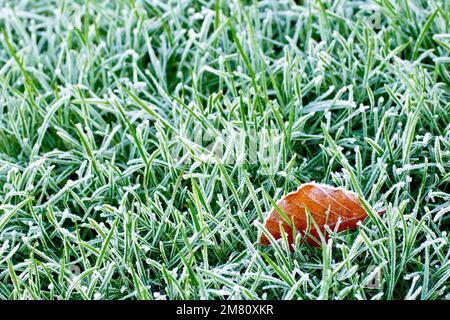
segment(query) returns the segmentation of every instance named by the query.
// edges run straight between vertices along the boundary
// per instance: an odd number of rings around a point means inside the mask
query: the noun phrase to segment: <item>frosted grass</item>
[[[450,282],[449,218],[450,146],[449,1],[228,1],[216,0],[188,1],[96,1],[0,0],[0,243],[0,299],[448,299]],[[276,200],[309,180],[355,190],[372,215],[357,230],[336,234],[318,250],[297,239],[292,253],[285,238],[261,248],[257,242],[265,215]],[[200,127],[202,132],[278,132],[281,136],[274,161],[226,161],[208,152],[208,146],[217,136],[194,140]],[[373,212],[385,207],[386,214],[378,218]]]

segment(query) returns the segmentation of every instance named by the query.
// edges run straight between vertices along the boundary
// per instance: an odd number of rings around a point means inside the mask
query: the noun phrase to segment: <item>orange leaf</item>
[[[293,244],[293,232],[292,223],[303,237],[308,226],[307,213],[305,209],[306,207],[322,233],[327,239],[328,235],[324,231],[324,226],[327,224],[332,231],[339,222],[337,231],[357,228],[358,221],[362,221],[368,216],[355,193],[344,189],[316,183],[307,183],[300,186],[297,191],[290,193],[277,202],[277,205],[290,221],[291,225],[283,219],[274,207],[263,225],[275,239],[281,238],[280,224],[287,234],[289,244]],[[316,227],[311,220],[309,234],[317,239],[320,239]],[[259,240],[260,244],[265,245],[269,245],[270,241],[263,233]],[[311,237],[307,237],[305,241],[318,247],[318,243]]]

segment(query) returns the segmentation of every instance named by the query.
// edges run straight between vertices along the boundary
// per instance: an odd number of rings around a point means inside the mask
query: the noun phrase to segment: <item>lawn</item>
[[[120,0],[114,1],[0,0],[0,299],[440,299],[450,299],[450,2],[446,0],[301,1],[285,0]],[[371,213],[354,231],[334,232],[316,248],[297,236],[292,249],[284,238],[262,247],[258,242],[265,219],[275,202],[304,183],[313,181],[354,191]]]

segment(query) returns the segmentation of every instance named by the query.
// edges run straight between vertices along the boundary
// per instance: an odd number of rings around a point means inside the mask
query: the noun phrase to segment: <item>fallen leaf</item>
[[[295,192],[290,193],[276,203],[277,205],[291,223],[286,222],[274,207],[263,225],[275,239],[279,239],[281,236],[280,224],[287,234],[288,241],[290,245],[293,243],[293,225],[300,232],[303,238],[308,227],[307,213],[305,208],[307,208],[322,233],[327,239],[328,235],[324,231],[324,226],[327,224],[332,231],[340,221],[336,231],[339,231],[357,228],[358,221],[362,221],[368,216],[355,193],[344,189],[323,184],[311,183],[302,184]],[[318,232],[313,222],[311,220],[309,234],[311,235],[305,238],[307,242],[315,246],[319,246],[319,243],[311,237],[312,236],[316,239],[320,239]],[[260,245],[269,245],[270,241],[263,233],[259,239]]]

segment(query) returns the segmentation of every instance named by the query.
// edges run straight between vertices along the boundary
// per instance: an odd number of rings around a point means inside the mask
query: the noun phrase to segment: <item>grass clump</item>
[[[449,1],[274,1],[187,1],[100,1],[0,0],[0,253],[0,299],[446,299],[450,298],[449,225],[450,192],[450,60]],[[357,231],[336,234],[319,250],[297,240],[292,254],[284,240],[264,249],[256,244],[264,217],[274,201],[308,180],[344,187],[357,192],[371,211],[386,207],[386,215],[365,221]],[[256,151],[246,148],[254,137]]]

